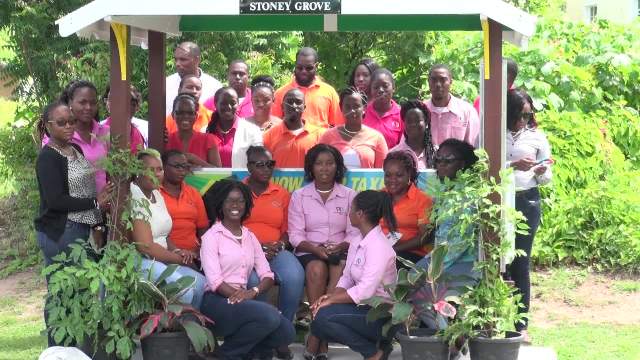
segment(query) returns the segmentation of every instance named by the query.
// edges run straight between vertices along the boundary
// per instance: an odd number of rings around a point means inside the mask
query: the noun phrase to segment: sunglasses
[[[167,165],[176,169],[183,170],[187,171],[190,170],[190,164],[186,163],[181,163],[173,164],[167,163]]]
[[[454,162],[460,160],[459,158],[453,157],[446,157],[448,158],[440,157],[435,157],[434,161],[436,165],[439,164],[445,165],[449,165]]]
[[[77,122],[78,121],[74,118],[70,118],[72,119],[64,120],[54,120],[56,121],[50,120],[47,122],[52,123],[53,123],[57,125],[59,127],[65,127],[66,125],[75,126]]]
[[[524,112],[520,114],[522,119],[527,121],[528,122],[533,120],[535,116],[535,113],[531,112]]]
[[[248,164],[251,164],[258,168],[262,168],[267,167],[272,170],[275,166],[276,162],[275,160],[268,160],[266,161],[248,161]]]

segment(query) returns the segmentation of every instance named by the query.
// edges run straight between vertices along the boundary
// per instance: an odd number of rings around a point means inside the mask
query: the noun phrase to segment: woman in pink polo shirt
[[[238,181],[225,179],[215,183],[205,197],[205,202],[210,219],[217,222],[203,235],[200,255],[207,284],[201,310],[204,314],[214,321],[213,329],[216,335],[224,337],[224,343],[219,349],[223,359],[243,359],[257,357],[261,359],[271,359],[275,348],[287,347],[295,338],[295,330],[291,322],[281,315],[277,309],[268,303],[256,300],[256,296],[272,287],[274,283],[274,276],[259,242],[253,233],[241,224],[250,216],[253,205],[251,190],[244,184]],[[260,280],[257,286],[247,289],[248,279],[254,268]]]
[[[360,235],[352,240],[349,248],[345,270],[334,291],[319,298],[312,306],[314,320],[310,326],[313,334],[324,341],[338,342],[346,345],[369,360],[385,359],[393,348],[389,340],[394,336],[392,330],[384,337],[381,329],[388,319],[379,319],[374,322],[367,321],[367,313],[371,308],[365,301],[375,296],[389,298],[384,286],[394,285],[397,279],[395,261],[396,254],[381,228],[379,224],[383,218],[388,228],[395,229],[396,225],[391,196],[386,192],[367,190],[360,193],[354,198],[349,215],[351,224],[359,230]]]
[[[357,193],[341,184],[346,170],[342,156],[336,148],[325,144],[317,144],[307,152],[304,163],[305,179],[311,182],[292,194],[288,212],[288,223],[289,241],[295,249],[295,254],[305,269],[307,296],[310,303],[314,302],[324,294],[334,289],[343,271],[350,238],[357,235],[357,230],[350,225],[348,216],[352,201]],[[320,343],[319,339],[311,335],[308,339],[304,358],[326,359],[327,342]]]
[[[384,137],[387,143],[388,148],[392,148],[399,143],[404,131],[404,124],[401,119],[400,112],[400,106],[393,100],[393,96],[395,88],[395,82],[392,74],[388,69],[380,68],[373,72],[371,79],[371,96],[362,123],[380,132]]]

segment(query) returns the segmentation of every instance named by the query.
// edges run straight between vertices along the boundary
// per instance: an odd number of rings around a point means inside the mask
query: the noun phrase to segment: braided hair
[[[392,232],[397,230],[397,221],[393,211],[393,204],[391,195],[387,192],[383,191],[369,190],[365,190],[356,195],[353,201],[356,210],[363,211],[368,222],[372,225],[378,224],[380,219],[384,219],[386,226]]]
[[[339,105],[341,109],[345,98],[352,95],[356,95],[360,96],[361,99],[364,107],[366,108],[368,99],[367,95],[359,90],[355,87],[350,87],[343,89],[339,94]]]
[[[259,88],[266,88],[270,90],[273,94],[275,91],[275,82],[271,76],[265,75],[258,75],[253,78],[251,82],[251,87],[252,91],[254,91]]]
[[[389,162],[393,161],[397,161],[401,163],[405,170],[409,173],[410,181],[415,184],[417,181],[418,176],[418,172],[416,160],[415,156],[409,152],[404,150],[396,150],[388,153],[383,163],[383,169],[387,166]]]
[[[39,139],[42,140],[46,134],[46,136],[50,136],[50,135],[45,125],[50,121],[50,117],[53,111],[59,107],[63,106],[68,108],[68,105],[64,102],[60,100],[56,100],[45,107],[40,115],[36,127],[36,129]]]
[[[400,116],[404,123],[407,112],[413,109],[416,109],[423,113],[425,120],[425,130],[423,140],[424,153],[426,161],[426,168],[435,168],[435,147],[433,143],[431,132],[430,112],[424,103],[416,99],[405,102],[401,104]],[[406,129],[405,127],[404,137],[407,138]]]
[[[179,93],[174,99],[172,107],[172,113],[176,111],[178,105],[181,100],[186,100],[192,102],[196,111],[198,110],[198,102],[194,95],[187,93]]]

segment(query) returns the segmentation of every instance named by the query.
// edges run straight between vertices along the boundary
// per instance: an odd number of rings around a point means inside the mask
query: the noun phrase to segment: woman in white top
[[[158,190],[163,178],[163,168],[159,153],[151,148],[138,152],[138,159],[142,161],[147,169],[154,173],[155,179],[148,176],[138,176],[130,185],[132,203],[132,212],[133,224],[132,237],[143,257],[141,268],[145,277],[150,276],[154,280],[158,278],[166,268],[168,264],[177,264],[181,265],[172,275],[167,278],[167,282],[174,282],[184,276],[193,276],[195,280],[195,286],[181,297],[181,301],[200,309],[206,281],[204,276],[193,268],[194,260],[190,253],[175,248],[168,237],[172,227],[172,220],[169,214],[162,196]]]
[[[551,155],[550,146],[544,133],[537,128],[532,100],[528,94],[522,90],[516,89],[509,91],[507,95],[507,165],[514,168],[516,191],[516,209],[522,212],[526,218],[529,229],[527,234],[516,234],[516,248],[524,251],[527,255],[516,257],[507,270],[522,296],[523,308],[519,309],[523,312],[528,312],[530,300],[530,285],[529,268],[532,245],[541,218],[540,195],[537,186],[547,184],[551,179]],[[516,324],[516,330],[524,334],[525,342],[530,342],[527,330],[527,318],[525,322]]]

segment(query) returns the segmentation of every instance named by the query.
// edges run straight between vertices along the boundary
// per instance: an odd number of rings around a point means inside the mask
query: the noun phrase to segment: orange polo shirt
[[[173,223],[169,238],[176,247],[187,250],[196,251],[200,245],[196,232],[198,228],[206,228],[209,224],[203,200],[197,190],[183,182],[181,192],[179,198],[172,197],[162,186],[160,190]]]
[[[193,125],[193,130],[197,132],[206,132],[206,128],[209,123],[211,118],[212,112],[206,108],[201,104],[199,104],[198,115]],[[168,134],[173,133],[178,131],[177,126],[172,114],[169,114],[166,118],[165,124]]]
[[[316,75],[316,79],[307,87],[299,86],[296,82],[295,78],[288,84],[278,89],[275,93],[275,99],[271,109],[271,114],[280,118],[284,118],[282,106],[284,95],[293,88],[297,88],[304,93],[305,101],[305,110],[303,114],[303,118],[313,125],[320,127],[326,128],[343,124],[344,120],[339,105],[339,96],[332,86],[322,81]]]
[[[283,121],[265,132],[263,136],[263,141],[264,145],[271,153],[276,163],[276,167],[281,168],[303,168],[305,155],[309,149],[318,143],[320,137],[324,131],[324,128],[318,128],[306,123],[301,133],[295,135],[288,129]]]
[[[395,217],[396,217],[398,228],[396,231],[402,234],[399,242],[405,242],[417,236],[419,232],[419,226],[429,224],[429,215],[433,204],[432,199],[421,191],[413,183],[403,198],[396,202],[393,207]],[[432,249],[432,245],[426,245],[419,248],[414,249],[410,251],[421,256],[428,254]],[[389,230],[381,219],[382,228],[385,234],[389,234]]]
[[[266,244],[276,242],[281,238],[282,234],[287,232],[288,226],[288,209],[290,198],[289,192],[284,188],[274,183],[270,183],[268,187],[263,193],[258,196],[252,192],[254,204],[249,218],[244,221],[243,225],[247,227],[257,238],[261,244]],[[247,184],[247,178],[243,182]]]

